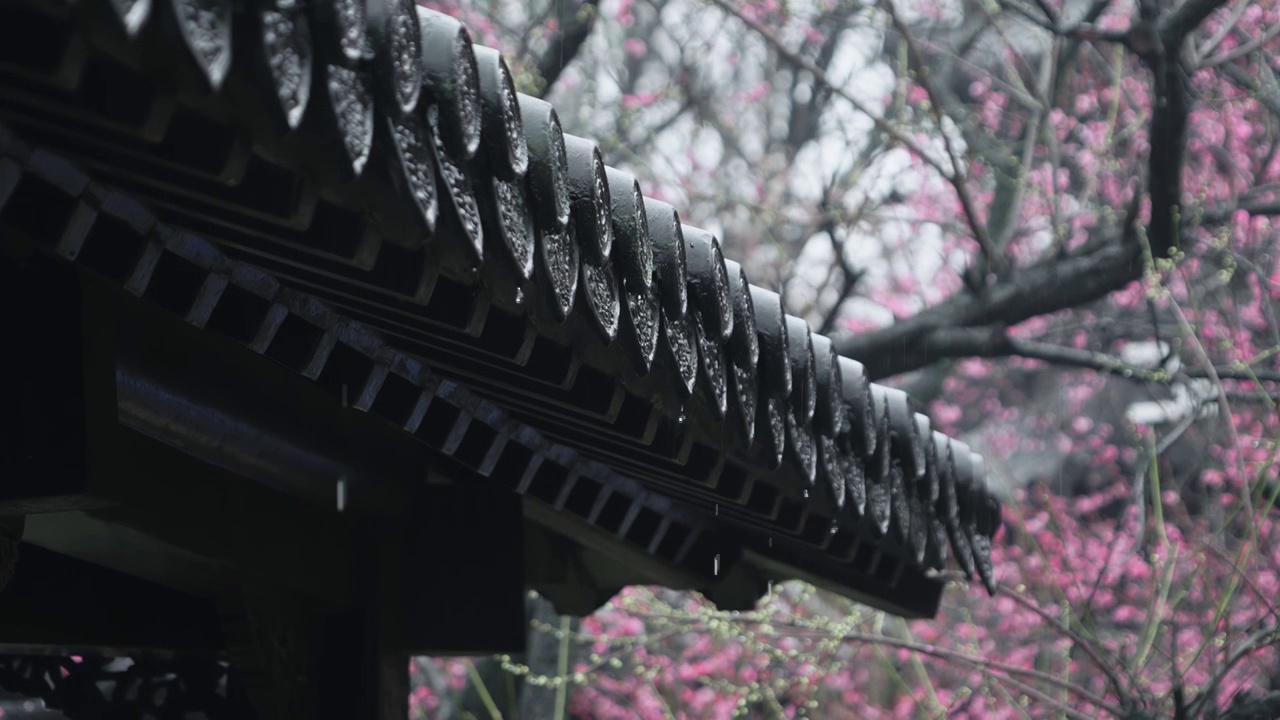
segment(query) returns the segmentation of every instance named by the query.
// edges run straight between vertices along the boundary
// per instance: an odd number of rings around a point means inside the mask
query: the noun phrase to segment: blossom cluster
[[[1008,501],[994,552],[1000,594],[988,599],[952,574],[938,618],[906,622],[799,583],[778,584],[752,613],[722,613],[698,594],[629,587],[572,631],[534,627],[568,642],[568,673],[502,660],[509,672],[531,687],[563,688],[567,715],[618,718],[1208,717],[1280,687],[1280,465],[1280,363],[1280,81],[1280,1],[1228,2],[1195,29],[1182,57],[1190,102],[1182,153],[1177,239],[1145,237],[1152,220],[1152,117],[1163,111],[1149,61],[1133,50],[1140,3],[1051,0],[988,3],[731,0],[724,2],[603,0],[583,54],[550,90],[569,131],[594,137],[652,190],[722,237],[727,255],[742,260],[754,277],[778,279],[791,311],[848,334],[872,332],[982,288],[971,273],[981,255],[1003,277],[1137,236],[1142,243],[1174,249],[1145,255],[1143,277],[1112,293],[1000,329],[1011,339],[1053,352],[949,359],[908,378],[938,428],[980,449]],[[508,51],[523,88],[538,88],[536,56],[556,38],[555,12],[539,15],[536,3],[454,2],[480,40]],[[413,697],[423,718],[476,683],[471,659],[429,661],[436,681],[422,680]]]

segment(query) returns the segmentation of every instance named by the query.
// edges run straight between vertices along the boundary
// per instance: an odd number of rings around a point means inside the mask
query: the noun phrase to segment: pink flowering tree
[[[477,40],[507,52],[522,90],[554,101],[568,131],[598,139],[609,161],[637,173],[650,193],[675,203],[691,222],[715,230],[756,282],[780,289],[790,305],[876,374],[926,402],[935,426],[979,448],[1007,501],[995,551],[1001,592],[991,600],[955,578],[936,620],[907,623],[800,584],[779,585],[752,613],[724,614],[696,595],[633,587],[581,622],[562,618],[532,599],[529,656],[417,661],[417,712],[423,717],[974,717],[1280,717],[1280,472],[1277,467],[1280,381],[1280,229],[1280,4],[1273,0],[790,0],[454,0],[432,3],[466,19]]]

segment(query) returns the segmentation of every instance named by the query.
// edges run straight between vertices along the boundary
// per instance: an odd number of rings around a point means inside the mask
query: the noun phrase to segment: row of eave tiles
[[[709,349],[731,368],[721,370],[730,391],[704,392],[715,417],[735,411],[746,420],[736,437],[744,452],[768,445],[766,463],[781,463],[787,445],[801,475],[841,511],[866,518],[884,536],[894,527],[917,560],[941,569],[949,537],[953,558],[967,576],[976,571],[991,589],[990,542],[999,524],[1000,508],[987,483],[982,458],[963,443],[933,430],[905,393],[869,382],[859,362],[836,355],[829,339],[812,332],[804,320],[786,315],[779,295],[749,284],[740,265],[724,258],[714,234],[683,224],[672,205],[644,197],[634,176],[606,165],[595,142],[563,133],[554,107],[517,91],[501,53],[472,43],[467,28],[453,17],[401,0],[258,0],[235,12],[231,0],[153,0],[110,0],[109,6],[125,35],[134,38],[154,16],[168,17],[207,84],[216,93],[232,68],[232,28],[251,27],[275,117],[286,130],[298,129],[307,113],[327,112],[347,178],[359,178],[370,158],[378,123],[384,123],[395,149],[404,204],[411,204],[423,232],[413,237],[387,237],[393,243],[451,242],[444,272],[476,282],[487,251],[505,272],[484,278],[510,277],[515,295],[532,295],[556,321],[569,318],[577,301],[604,344],[621,343],[638,376],[648,375],[661,346],[674,350],[671,397],[694,398],[700,355],[705,372]],[[928,543],[912,540],[911,521],[892,522],[893,513],[910,512],[904,493],[925,509]],[[835,451],[844,462],[844,473],[824,471],[822,457]],[[858,464],[866,485],[850,478],[849,463]]]

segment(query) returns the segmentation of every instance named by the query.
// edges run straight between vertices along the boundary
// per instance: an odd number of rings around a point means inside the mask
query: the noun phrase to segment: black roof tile
[[[936,470],[933,466],[935,455],[933,432],[929,418],[921,413],[915,413],[914,418],[918,438],[924,451],[923,456],[924,462],[915,476],[916,481],[922,496],[932,505],[938,497],[938,491]]]
[[[758,459],[768,471],[776,470],[780,467],[787,448],[787,424],[788,404],[786,400],[771,392],[762,392],[758,402],[755,435]],[[761,375],[762,386],[765,378]]]
[[[423,234],[428,236],[434,233],[439,213],[439,199],[436,183],[437,167],[434,148],[428,130],[418,114],[408,114],[398,118],[385,118],[387,128],[393,153],[390,174],[393,180],[410,200]],[[501,218],[501,208],[496,207],[483,215]],[[490,185],[488,196],[493,196],[493,189]]]
[[[564,137],[558,116],[553,106],[543,100],[522,94],[517,94],[529,153],[529,168],[525,179],[531,196],[535,220],[540,229],[558,231],[565,227],[570,217],[570,200],[567,159]]]
[[[430,104],[427,108],[425,125],[429,129],[441,186],[444,200],[438,222],[446,229],[454,231],[450,235],[463,238],[465,242],[433,243],[433,252],[446,262],[446,269],[465,275],[477,271],[484,258],[484,237],[483,226],[473,184],[468,175],[465,163],[459,161],[448,152],[440,123],[441,117],[438,106]]]
[[[685,224],[681,229],[685,242],[689,293],[704,321],[704,328],[720,343],[728,342],[733,332],[734,315],[728,275],[719,240],[713,233]]]
[[[613,238],[611,213],[612,204],[604,164],[599,148],[590,140],[566,134],[564,138],[568,167],[568,186],[573,219],[577,227],[578,240],[584,262],[599,266],[607,261],[611,254]]]
[[[464,164],[476,154],[480,145],[482,121],[479,72],[470,34],[465,25],[448,15],[418,6],[416,10],[421,32],[423,91],[429,101],[440,108],[440,131],[446,153],[455,163]],[[322,6],[336,2],[343,5],[362,4],[359,0],[322,0]]]
[[[727,372],[729,364],[724,346],[714,334],[708,331],[704,325],[705,314],[691,313],[690,315],[698,343],[698,350],[700,374],[698,385],[703,389],[703,396],[713,419],[718,422],[724,420],[728,411],[729,391]]]
[[[654,264],[654,283],[657,296],[666,316],[683,320],[688,306],[688,280],[685,245],[678,213],[674,207],[667,203],[645,197],[644,203]]]
[[[501,180],[509,182],[522,178],[529,168],[529,152],[513,78],[505,60],[497,50],[476,44],[474,50],[478,77],[482,116],[482,135],[485,141],[480,153],[486,158],[487,168]]]
[[[639,184],[634,176],[621,170],[606,166],[606,176],[612,208],[612,219],[613,235],[617,244],[615,253],[626,282],[638,292],[646,292],[653,282],[654,274],[654,258],[644,200]]]
[[[754,368],[758,362],[760,353],[758,331],[756,324],[756,316],[749,285],[744,268],[736,262],[726,259],[725,264],[734,318],[734,330],[729,340],[734,362]]]
[[[482,220],[482,229],[490,256],[497,256],[510,275],[506,283],[512,286],[499,288],[500,292],[514,298],[516,293],[533,276],[536,231],[528,203],[528,198],[522,183],[507,181],[495,176],[476,183],[476,196]]]
[[[850,434],[851,450],[861,457],[870,457],[875,450],[877,437],[873,403],[870,390],[871,384],[867,378],[862,364],[850,358],[838,357],[842,383],[841,397],[844,404],[845,420],[842,424],[843,429]]]
[[[661,311],[661,329],[660,352],[664,361],[669,367],[677,381],[675,385],[678,399],[682,403],[691,397],[697,383],[698,357],[698,344],[693,316],[687,315],[682,317],[671,315],[664,306]]]
[[[324,52],[352,63],[360,61],[366,48],[366,3],[359,0],[320,0],[314,4],[311,16],[315,34]],[[424,37],[424,49],[430,45]]]
[[[790,397],[793,387],[793,377],[790,355],[787,319],[781,297],[776,293],[751,285],[750,290],[752,303],[756,313],[756,326],[758,335],[760,378],[764,393],[772,397],[784,400]]]
[[[788,315],[784,318],[788,340],[788,356],[792,378],[791,406],[798,421],[807,426],[812,422],[816,409],[817,384],[815,374],[815,360],[811,329],[807,322],[795,316]]]
[[[887,405],[883,403],[876,403],[875,417],[877,441],[874,453],[868,460],[866,467],[867,501],[867,509],[865,515],[868,521],[867,525],[877,538],[888,534],[892,512],[892,500],[890,493],[893,461],[890,446],[890,419]],[[873,391],[873,399],[877,395]]]
[[[845,418],[844,406],[842,401],[843,379],[838,357],[830,340],[823,335],[813,334],[812,341],[815,362],[814,373],[816,384],[816,400],[814,423],[818,433],[833,438],[842,431]]]
[[[423,39],[415,3],[411,0],[366,0],[368,38],[374,51],[372,64],[375,87],[380,94],[379,104],[397,114],[406,114],[415,111],[422,92],[426,71],[421,59],[423,55]],[[226,7],[230,16],[230,3]]]
[[[895,549],[908,548],[911,538],[911,510],[912,494],[909,490],[906,473],[901,463],[894,459],[890,463],[889,476],[890,519],[889,544]]]
[[[252,27],[259,42],[250,58],[258,76],[269,80],[260,93],[267,100],[265,108],[278,128],[290,130],[298,128],[303,119],[311,95],[314,52],[311,30],[304,8],[297,4],[287,4],[282,7],[264,7],[247,11],[246,25]]]
[[[314,71],[318,75],[316,86],[323,90],[320,96],[311,98],[319,107],[319,115],[314,115],[319,125],[317,131],[322,138],[327,138],[330,152],[336,163],[334,167],[341,179],[352,180],[360,177],[368,160],[372,147],[374,124],[374,104],[371,79],[366,73],[339,65],[318,63]]]
[[[580,283],[589,313],[592,328],[598,333],[601,343],[609,345],[616,339],[621,318],[621,310],[619,296],[619,279],[615,273],[612,264],[607,262],[603,265],[595,265],[582,261]]]
[[[209,3],[198,0],[172,0],[172,7],[176,15],[184,19],[199,18],[197,22],[188,21],[177,23],[178,32],[186,47],[190,58],[200,70],[203,78],[213,90],[220,90],[230,69],[232,54],[232,5],[228,3]]]
[[[952,438],[949,443],[951,450],[954,473],[955,515],[944,517],[951,543],[953,552],[958,565],[967,578],[972,578],[975,568],[970,528],[973,524],[972,502],[971,498],[974,479],[973,457],[968,444]]]
[[[817,447],[818,451],[818,470],[819,486],[825,489],[832,504],[837,511],[843,508],[849,492],[846,487],[846,470],[841,461],[842,452],[835,438],[827,435],[819,435]]]
[[[785,410],[786,432],[786,454],[801,477],[809,487],[805,488],[805,497],[809,498],[808,489],[816,483],[817,463],[817,447],[812,424],[803,420],[794,402],[789,404]]]
[[[998,511],[998,505],[990,491],[984,460],[979,454],[971,452],[974,477],[970,502],[972,506],[963,525],[973,552],[975,570],[990,593],[996,593],[996,583],[991,552],[991,538],[995,531],[995,515]]]
[[[915,404],[906,393],[898,389],[873,384],[872,389],[873,402],[883,405],[888,412],[891,438],[895,457],[903,466],[905,472],[917,479],[925,473],[925,448],[915,421]]]
[[[867,499],[867,490],[866,469],[863,461],[844,438],[849,436],[844,436],[837,439],[837,447],[840,453],[840,463],[847,495],[845,506],[851,511],[850,520],[856,523],[861,522],[866,511]]]
[[[641,377],[648,375],[655,357],[660,326],[660,310],[656,299],[649,286],[642,286],[638,291],[630,281],[624,279],[623,284],[622,320],[619,334],[624,348],[632,362],[634,371]]]
[[[536,280],[549,291],[537,294],[558,323],[568,318],[576,299],[579,275],[580,249],[575,237],[575,226],[569,225],[561,229],[553,230],[542,229],[537,234],[537,250],[535,254]]]

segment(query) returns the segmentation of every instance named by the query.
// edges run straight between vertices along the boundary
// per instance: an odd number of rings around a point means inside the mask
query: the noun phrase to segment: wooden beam
[[[197,653],[203,654],[220,653],[223,649],[218,608],[210,599],[200,598],[25,543],[19,545],[18,569],[13,579],[0,595],[0,650],[9,653],[105,654],[110,655]]]

